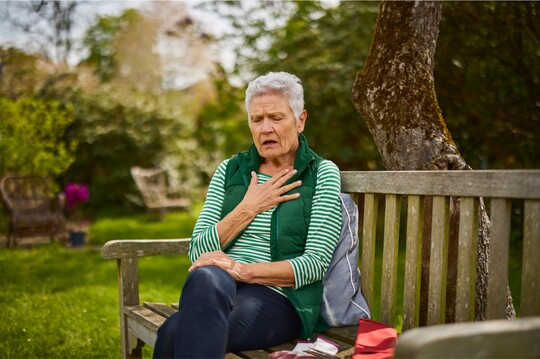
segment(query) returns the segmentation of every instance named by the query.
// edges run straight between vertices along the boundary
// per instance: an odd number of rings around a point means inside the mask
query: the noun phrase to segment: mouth
[[[277,141],[273,140],[269,140],[271,139],[267,140],[266,140],[262,142],[262,145],[265,146],[271,146],[277,144]]]

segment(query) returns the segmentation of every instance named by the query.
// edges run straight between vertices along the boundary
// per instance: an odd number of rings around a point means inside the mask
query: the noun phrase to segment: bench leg
[[[7,237],[6,246],[8,248],[12,248],[16,247],[16,238],[14,234],[10,232]]]
[[[127,337],[127,342],[128,346],[127,351],[125,358],[134,359],[142,359],[142,348],[145,344],[141,340],[134,336],[129,334],[130,333],[126,333]]]
[[[123,259],[118,259],[118,273],[119,293],[120,315],[120,327],[122,347],[122,358],[134,358],[138,359],[142,358],[142,347],[144,343],[134,336],[130,334],[127,322],[127,317],[125,314],[124,310],[126,306],[135,305],[139,304],[138,281],[138,262],[137,258],[125,258]]]

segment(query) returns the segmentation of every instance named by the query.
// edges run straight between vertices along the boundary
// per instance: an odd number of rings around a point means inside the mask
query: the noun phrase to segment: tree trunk
[[[366,122],[378,148],[386,168],[390,170],[471,170],[460,154],[447,128],[436,98],[434,79],[434,57],[443,2],[390,2],[384,1],[380,8],[370,52],[366,60],[365,67],[357,74],[352,93],[354,106]],[[487,291],[488,265],[488,250],[490,223],[482,201],[479,219],[478,242],[476,320],[485,320],[485,307]],[[449,244],[447,312],[447,321],[453,321],[453,309],[455,305],[455,282],[457,251],[457,231],[450,230]],[[452,200],[450,225],[456,224],[459,216],[459,200]],[[515,315],[509,290],[507,290],[507,312],[511,318]],[[422,269],[422,296],[425,300],[427,294],[425,268]],[[430,240],[428,230],[422,246],[428,251]],[[423,261],[427,268],[429,257],[424,255]],[[425,214],[429,216],[429,198]],[[427,217],[424,223],[430,223]],[[421,313],[428,312],[421,308]]]

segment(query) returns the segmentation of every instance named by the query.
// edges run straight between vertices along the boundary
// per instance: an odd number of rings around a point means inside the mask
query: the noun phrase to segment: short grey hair
[[[304,91],[301,81],[296,75],[285,72],[270,72],[261,76],[260,76],[248,84],[245,96],[245,103],[248,116],[248,121],[250,121],[249,107],[253,97],[268,93],[276,92],[285,96],[296,120],[298,121],[301,114],[304,109]]]

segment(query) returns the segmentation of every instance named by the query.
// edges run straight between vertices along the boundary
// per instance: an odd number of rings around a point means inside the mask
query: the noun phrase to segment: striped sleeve
[[[295,289],[322,279],[329,265],[341,231],[342,220],[340,194],[341,189],[340,174],[338,167],[331,161],[325,160],[318,166],[317,177],[317,182],[312,205],[312,211],[305,250],[303,255],[289,260],[293,267],[295,279]]]
[[[204,205],[195,225],[190,243],[188,255],[193,263],[202,253],[222,250],[217,229],[217,224],[220,219],[222,206],[224,198],[224,188],[225,172],[227,167],[228,159],[219,165],[211,180]]]

